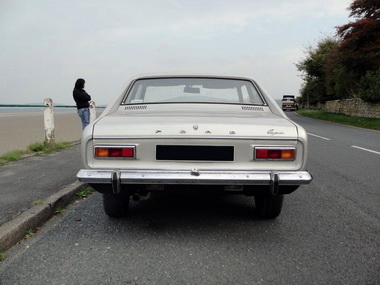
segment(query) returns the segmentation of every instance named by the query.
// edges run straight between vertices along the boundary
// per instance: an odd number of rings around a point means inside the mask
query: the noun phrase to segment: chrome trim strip
[[[298,185],[309,184],[313,179],[308,171],[280,171],[276,172],[264,171],[221,171],[199,170],[199,174],[195,176],[191,170],[120,170],[119,180],[121,184],[187,184],[210,185],[273,185],[274,183],[280,185]],[[78,180],[85,183],[95,183],[112,184],[114,170],[105,170],[81,169],[77,174]]]

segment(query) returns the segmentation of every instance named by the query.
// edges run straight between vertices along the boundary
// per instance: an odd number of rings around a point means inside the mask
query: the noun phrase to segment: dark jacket
[[[83,89],[76,89],[76,87],[73,91],[73,97],[76,103],[77,107],[77,109],[88,108],[89,106],[89,101],[91,100],[91,96]]]

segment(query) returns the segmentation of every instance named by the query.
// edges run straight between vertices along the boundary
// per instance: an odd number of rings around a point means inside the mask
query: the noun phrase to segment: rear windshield
[[[132,87],[127,95],[124,99],[123,104],[136,104],[159,103],[216,103],[239,104],[266,105],[263,98],[252,82],[247,80],[223,79],[195,78],[162,78],[160,79],[143,79],[135,81]]]

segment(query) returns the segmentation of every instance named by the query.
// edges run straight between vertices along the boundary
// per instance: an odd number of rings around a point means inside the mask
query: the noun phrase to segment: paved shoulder
[[[0,225],[1,225],[22,213],[32,207],[34,201],[43,200],[57,192],[65,186],[70,184],[76,181],[76,174],[80,167],[80,145],[75,145],[72,148],[47,155],[34,156],[26,159],[5,165],[0,167]]]

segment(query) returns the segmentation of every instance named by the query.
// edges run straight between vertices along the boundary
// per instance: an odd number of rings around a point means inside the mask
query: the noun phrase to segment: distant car
[[[283,111],[289,110],[290,111],[296,111],[297,109],[297,104],[294,95],[283,95],[283,100],[282,98],[281,106]]]
[[[134,78],[120,97],[107,107],[100,117],[89,125],[83,132],[81,148],[83,167],[76,176],[79,180],[88,184],[103,194],[103,202],[105,213],[112,217],[127,216],[130,197],[147,197],[152,191],[183,191],[228,193],[254,196],[257,216],[264,218],[276,218],[281,212],[284,196],[296,190],[300,185],[309,184],[313,178],[306,169],[308,148],[307,135],[304,129],[288,119],[276,102],[260,88],[256,82],[248,78],[217,76],[150,76]]]

